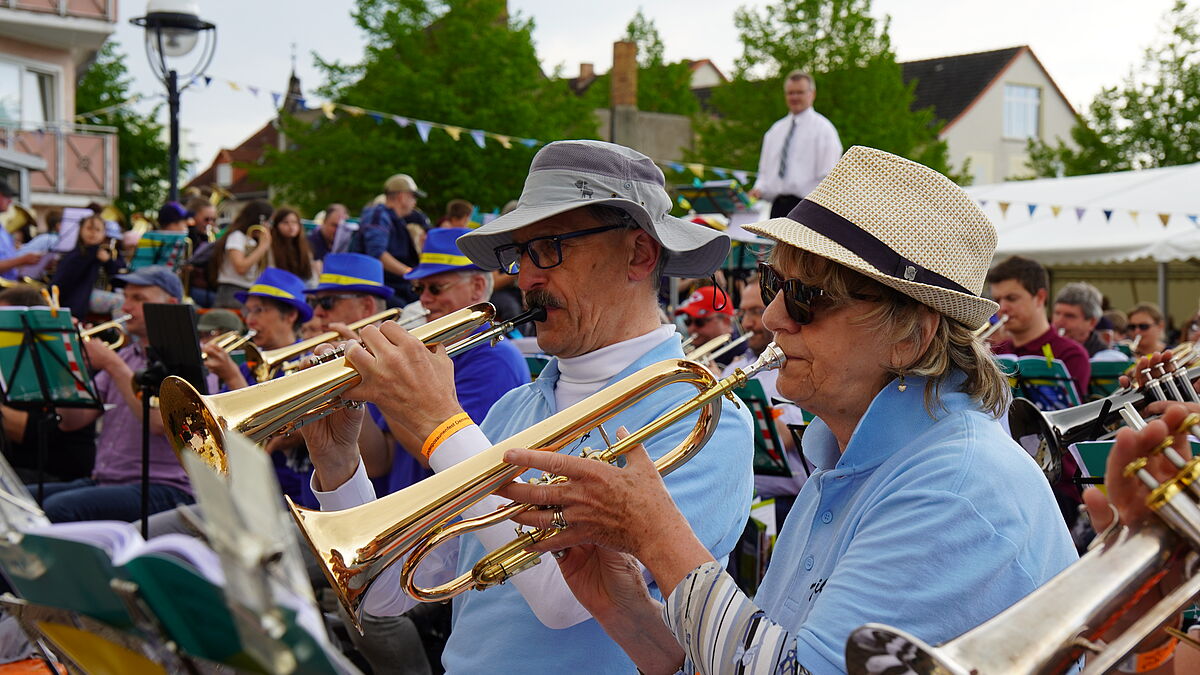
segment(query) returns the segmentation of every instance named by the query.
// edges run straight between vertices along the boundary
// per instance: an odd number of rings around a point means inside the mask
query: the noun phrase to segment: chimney
[[[611,80],[611,102],[613,106],[628,106],[636,108],[637,104],[637,50],[636,43],[628,41],[619,41],[614,43],[612,75]]]
[[[588,81],[594,78],[595,76],[593,63],[581,63],[580,64],[578,79],[582,82]]]

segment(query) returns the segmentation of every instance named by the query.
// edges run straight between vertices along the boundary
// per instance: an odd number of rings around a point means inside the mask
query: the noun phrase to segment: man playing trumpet
[[[538,323],[538,346],[555,357],[536,380],[505,395],[481,421],[467,416],[450,386],[455,369],[440,347],[433,352],[395,325],[361,331],[367,349],[351,348],[347,358],[364,379],[348,396],[377,403],[393,429],[403,428],[416,439],[434,471],[444,469],[556,413],[647,365],[683,356],[675,329],[658,321],[657,293],[660,276],[703,277],[714,271],[728,253],[728,238],[708,228],[667,216],[671,206],[662,173],[648,157],[623,147],[595,141],[565,141],[548,144],[535,156],[517,209],[458,239],[458,247],[477,267],[516,274],[527,305],[546,308],[546,319]],[[458,596],[454,602],[454,626],[442,660],[448,672],[631,672],[633,664],[569,591],[556,565],[543,563],[486,592]],[[730,553],[746,522],[751,494],[751,425],[746,413],[727,402],[708,447],[664,480],[669,491],[712,556],[723,561]],[[324,509],[341,509],[362,503],[374,497],[353,442],[354,415],[341,413],[303,428],[316,469],[313,483]],[[671,384],[618,414],[606,431],[613,438],[619,426],[637,428],[691,397],[693,387]],[[485,553],[509,541],[512,525],[499,525],[461,539],[457,562],[437,571],[424,565],[418,575],[445,579],[467,570]],[[363,607],[369,614],[398,613],[413,604],[395,582],[396,564],[376,582]],[[686,421],[657,436],[646,448],[656,458],[677,445],[692,426]],[[505,501],[491,496],[467,511],[468,516],[488,512]],[[579,440],[572,453],[585,446],[603,447],[604,439],[594,436]]]

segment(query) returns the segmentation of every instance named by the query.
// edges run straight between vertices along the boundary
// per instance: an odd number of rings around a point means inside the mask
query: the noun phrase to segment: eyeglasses
[[[441,294],[443,291],[462,283],[462,279],[456,281],[439,284],[428,284],[414,283],[412,286],[413,291],[419,296],[428,291],[430,295],[435,297]]]
[[[513,276],[519,272],[521,259],[527,253],[534,266],[541,269],[549,269],[562,264],[562,254],[561,243],[566,240],[628,227],[624,224],[597,227],[564,234],[536,237],[522,243],[516,243],[495,247],[494,252],[501,270]]]
[[[1156,325],[1152,323],[1131,323],[1127,325],[1127,330],[1131,331],[1135,331],[1144,332],[1149,330]]]
[[[785,307],[791,320],[800,325],[808,325],[813,319],[812,302],[826,293],[822,289],[807,285],[797,279],[786,279],[770,264],[760,262],[758,266],[761,294],[764,305],[769,306],[782,288]]]
[[[346,294],[338,294],[319,296],[309,296],[308,303],[314,309],[319,308],[326,311],[330,311],[340,300],[361,297],[361,294],[356,294],[348,293]]]
[[[691,327],[702,328],[707,324],[711,317],[693,317],[685,315],[683,322],[685,326]]]

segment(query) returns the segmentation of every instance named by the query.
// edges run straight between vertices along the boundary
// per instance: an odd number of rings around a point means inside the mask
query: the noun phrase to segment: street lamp
[[[131,23],[145,29],[145,46],[148,59],[156,75],[167,87],[170,119],[169,179],[169,200],[178,201],[179,139],[178,112],[181,91],[197,81],[210,64],[215,50],[216,38],[216,25],[199,19],[196,0],[148,0],[146,16],[131,19]],[[180,76],[174,66],[168,64],[168,59],[181,59],[194,50],[202,34],[205,38],[204,45],[194,66],[183,75],[184,85],[179,87]]]

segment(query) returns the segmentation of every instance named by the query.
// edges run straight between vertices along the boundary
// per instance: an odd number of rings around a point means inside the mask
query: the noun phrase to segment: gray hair
[[[641,227],[633,218],[630,213],[618,207],[607,205],[589,205],[585,207],[587,213],[602,226],[623,226],[629,229],[640,229]],[[654,287],[657,288],[665,270],[668,260],[668,250],[660,244],[659,249],[659,257],[652,277]]]
[[[1055,297],[1054,304],[1066,304],[1076,306],[1081,309],[1085,319],[1091,320],[1098,319],[1102,313],[1102,295],[1098,289],[1092,285],[1085,282],[1073,282],[1065,285]]]
[[[797,69],[788,73],[785,79],[785,87],[787,82],[792,81],[807,80],[810,88],[811,89],[815,90],[815,81],[809,72]]]
[[[494,290],[494,279],[490,272],[478,269],[468,269],[459,271],[460,277],[467,278],[477,275],[481,276],[485,281],[484,296],[484,300],[490,298]]]

